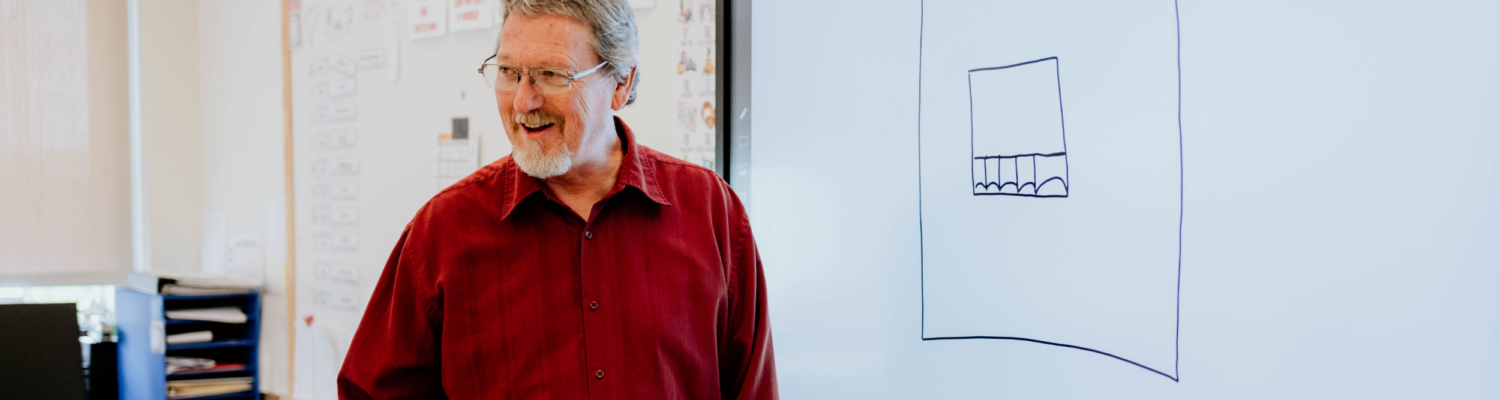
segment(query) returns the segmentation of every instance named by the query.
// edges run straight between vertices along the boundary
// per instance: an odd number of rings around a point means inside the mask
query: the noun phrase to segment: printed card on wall
[[[447,0],[408,0],[407,30],[410,40],[440,37],[447,35]]]
[[[715,85],[714,45],[715,13],[713,0],[670,0],[677,2],[677,13],[670,31],[672,43],[670,53],[674,59],[676,66],[670,80],[670,101],[674,114],[671,132],[672,143],[667,150],[671,154],[684,160],[713,169],[715,162],[716,119],[714,103],[716,90]]]
[[[493,8],[497,6],[497,0],[449,0],[451,7],[449,14],[449,24],[453,32],[473,30],[487,30],[493,26],[494,16]]]
[[[479,135],[470,135],[469,126],[469,117],[456,117],[451,120],[452,133],[442,133],[438,135],[433,167],[435,178],[434,184],[435,192],[440,191],[458,182],[478,169],[479,165]]]

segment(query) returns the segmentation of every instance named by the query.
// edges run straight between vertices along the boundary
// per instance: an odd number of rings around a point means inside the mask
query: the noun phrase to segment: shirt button
[[[604,371],[602,370],[597,370],[595,374],[596,379],[603,379],[604,377]]]
[[[586,239],[592,239],[592,235],[593,236],[591,231],[586,231],[585,234]]]
[[[599,303],[596,301],[594,301],[589,304],[589,308],[592,310],[597,310],[599,307]]]

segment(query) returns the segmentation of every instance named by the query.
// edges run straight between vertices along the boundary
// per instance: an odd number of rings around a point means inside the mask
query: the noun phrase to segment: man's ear
[[[626,105],[635,80],[637,67],[633,67],[625,79],[617,84],[612,97],[612,109],[618,111]]]

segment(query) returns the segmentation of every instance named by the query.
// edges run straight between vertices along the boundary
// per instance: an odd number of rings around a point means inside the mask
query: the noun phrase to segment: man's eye
[[[561,76],[561,74],[555,71],[548,70],[544,70],[542,73],[543,78],[547,79],[551,79],[556,78]]]

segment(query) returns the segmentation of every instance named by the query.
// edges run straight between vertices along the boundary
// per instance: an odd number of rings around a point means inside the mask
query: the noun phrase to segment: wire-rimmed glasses
[[[515,67],[505,66],[489,62],[496,57],[492,56],[478,69],[487,85],[493,89],[508,92],[513,92],[519,89],[522,75],[529,76],[531,82],[539,93],[550,95],[562,94],[569,91],[573,82],[596,72],[609,62],[603,62],[586,70],[575,73],[559,68],[532,68],[528,70],[521,70]]]

